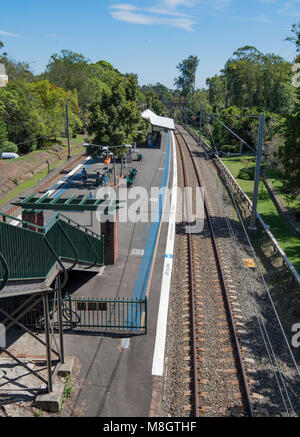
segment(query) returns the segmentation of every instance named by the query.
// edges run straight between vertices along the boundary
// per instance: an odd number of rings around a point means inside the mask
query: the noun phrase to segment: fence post
[[[147,296],[145,296],[145,334],[147,334]]]
[[[70,321],[70,328],[71,330],[73,325],[72,320],[72,304],[71,295],[70,293],[68,297],[69,301],[69,309],[70,315],[69,317]]]

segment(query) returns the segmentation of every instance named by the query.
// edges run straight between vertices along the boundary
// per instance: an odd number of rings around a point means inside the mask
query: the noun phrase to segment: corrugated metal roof
[[[155,114],[155,113],[148,109],[142,112],[142,116],[144,119],[148,118],[153,126],[159,127],[165,129],[175,130],[174,120],[170,118],[159,116]]]

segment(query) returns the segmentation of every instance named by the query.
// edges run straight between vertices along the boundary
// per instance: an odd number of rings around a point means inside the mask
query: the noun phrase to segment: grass
[[[288,208],[293,211],[300,210],[300,198],[298,197],[293,201],[292,202],[288,202],[284,194],[283,185],[281,181],[277,179],[270,177],[269,179],[276,190],[279,196],[283,202],[286,206]]]
[[[74,386],[72,382],[72,378],[71,375],[68,375],[66,378],[65,383],[62,400],[61,408],[61,410],[65,402],[72,394],[74,390]]]
[[[6,195],[0,199],[0,207],[13,199],[23,192],[33,187],[45,178],[48,174],[48,170],[47,169],[35,174],[33,177],[23,182],[22,184],[18,185]],[[81,135],[76,138],[71,140],[71,152],[73,156],[81,152],[85,151],[81,145],[84,140],[84,136]],[[42,150],[37,150],[29,154],[22,157],[18,158],[18,160],[31,160],[36,155],[47,149],[40,149]],[[68,161],[66,159],[58,160],[52,165],[51,170],[56,168],[63,163]],[[68,141],[65,138],[59,138],[58,141],[62,141],[65,148]],[[7,164],[12,165],[14,160],[10,161],[7,161]]]
[[[258,211],[265,222],[271,227],[271,231],[290,260],[299,273],[300,270],[300,241],[294,234],[290,228],[279,215],[263,183],[261,181],[259,188]],[[253,188],[254,182],[249,180],[239,179],[237,176],[240,170],[245,167],[245,161],[249,161],[248,166],[255,166],[255,162],[253,162],[253,157],[231,157],[229,158],[222,158],[223,162],[235,178],[241,187],[252,201],[253,195]],[[271,178],[272,184],[274,180],[274,184],[275,188],[281,188],[281,194],[283,197],[282,186],[277,179]],[[297,199],[293,204],[294,207],[300,204]]]

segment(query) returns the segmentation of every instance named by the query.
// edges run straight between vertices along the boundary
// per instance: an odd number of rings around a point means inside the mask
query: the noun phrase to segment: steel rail
[[[196,330],[196,313],[195,296],[195,285],[193,267],[193,250],[191,233],[189,230],[188,235],[188,243],[189,251],[188,249],[189,267],[190,277],[189,277],[191,292],[192,319],[192,328],[193,336],[192,334],[193,356],[193,363],[194,385],[194,404],[195,416],[199,418],[199,397],[198,388],[197,361],[197,357]],[[175,137],[177,141],[179,152],[180,150],[181,161],[183,172],[184,187],[189,187],[188,173],[186,168],[182,150],[177,137]],[[186,204],[187,220],[188,224],[188,228],[190,231],[190,211],[189,204],[185,196]]]
[[[210,147],[201,137],[200,141],[188,127],[184,127],[187,131],[201,147],[207,160],[210,154],[214,155],[217,159],[214,162],[215,167],[218,169],[216,162],[220,167],[220,168],[223,173],[232,184],[239,193],[245,202],[249,210],[252,209],[252,202],[242,189],[235,179],[231,173],[223,163],[220,157],[216,156],[216,152],[209,152]],[[287,268],[293,276],[294,279],[299,286],[300,284],[300,276],[299,274],[285,253],[280,246],[278,242],[275,238],[271,231],[262,218],[259,213],[256,213],[256,216],[262,228],[268,237],[271,241],[276,251],[282,259]]]
[[[227,287],[222,268],[222,266],[217,246],[215,233],[213,224],[211,219],[211,215],[209,211],[208,200],[203,196],[204,206],[210,229],[213,243],[216,260],[218,268],[221,278],[222,287],[225,293],[227,308],[229,313],[232,331],[234,336],[235,341],[235,345],[238,356],[239,365],[241,370],[244,390],[247,398],[248,405],[248,409],[251,417],[254,417],[254,413],[249,389],[245,370],[241,351],[236,330],[233,318]],[[187,142],[182,133],[177,129],[178,132],[181,136],[191,158],[195,172],[199,185],[199,187],[203,186],[201,178],[199,169],[195,161],[195,158]]]

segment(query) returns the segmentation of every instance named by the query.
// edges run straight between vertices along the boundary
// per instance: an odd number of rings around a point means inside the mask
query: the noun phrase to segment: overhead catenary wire
[[[215,143],[213,134],[211,130],[208,122],[207,121],[207,126],[212,140],[214,147],[216,151],[217,155],[219,155],[219,152],[217,148]]]
[[[259,274],[263,283],[264,287],[266,291],[271,304],[278,323],[286,344],[291,358],[300,379],[300,370],[290,346],[282,324],[273,300],[268,286],[265,279],[257,258],[255,251],[251,242],[248,234],[243,220],[240,213],[230,186],[228,184],[226,185],[229,189],[231,196],[233,202],[241,223],[248,244],[257,267],[259,271]]]
[[[285,378],[280,369],[279,362],[277,358],[265,325],[265,322],[259,310],[259,305],[255,297],[255,293],[252,286],[247,269],[243,264],[244,280],[247,276],[248,281],[247,282],[250,288],[252,297],[252,302],[259,329],[261,333],[262,337],[273,373],[276,380],[281,398],[287,415],[296,415],[295,411],[289,392],[288,388],[285,382]],[[226,184],[229,189],[233,203],[249,245],[256,263],[259,269],[259,274],[267,291],[268,296],[270,300],[286,344],[298,375],[300,377],[299,369],[290,347],[280,320],[268,288],[259,265],[252,246],[245,228],[243,220],[240,213],[233,194],[230,185]],[[237,253],[240,252],[231,223],[227,217],[225,217],[230,234],[235,245],[235,249]],[[223,212],[225,207],[224,204],[224,194],[223,197]],[[239,256],[239,260],[243,257]]]
[[[262,337],[272,370],[277,383],[282,400],[287,414],[290,415],[286,400],[284,396],[283,391],[284,391],[291,410],[295,416],[295,411],[286,385],[281,371],[279,367],[277,358],[275,353],[262,316],[259,310],[259,306],[255,297],[255,293],[251,282],[249,278],[249,274],[245,266],[241,261],[242,257],[235,234],[229,219],[225,214],[226,222],[239,260],[244,274],[244,283],[250,288],[252,300],[256,318]],[[244,232],[246,233],[243,222],[243,218],[242,218],[233,195],[231,187],[227,185],[237,214],[241,223],[243,227]],[[225,211],[224,198],[223,199],[223,211]],[[282,385],[282,387],[277,374],[278,372]]]
[[[262,281],[276,318],[281,332],[298,376],[300,377],[300,371],[290,346],[280,319],[273,300],[268,286],[266,282],[257,259],[255,252],[247,232],[232,191],[231,187],[227,184],[230,194],[232,200],[237,213],[249,246],[259,272],[260,277]],[[262,321],[263,330],[265,333],[265,337],[270,347],[270,350],[268,350],[268,356],[270,351],[273,356],[275,365],[278,370],[282,384],[292,411],[294,414],[294,410],[285,382],[278,365],[276,355],[274,351],[262,317],[259,312],[259,315]],[[258,304],[255,298],[253,289],[250,283],[250,287],[252,294],[252,298],[256,305],[256,311],[258,311]],[[286,407],[286,403],[283,399],[283,401]]]
[[[254,149],[244,140],[237,134],[225,124],[218,119],[219,118],[214,115],[212,115],[217,121],[231,133],[244,144],[253,152],[256,154],[256,150]]]
[[[48,134],[48,135],[37,137],[31,140],[29,140],[19,143],[16,144],[17,146],[32,142],[37,141],[37,140],[49,137],[50,137],[52,136]]]

